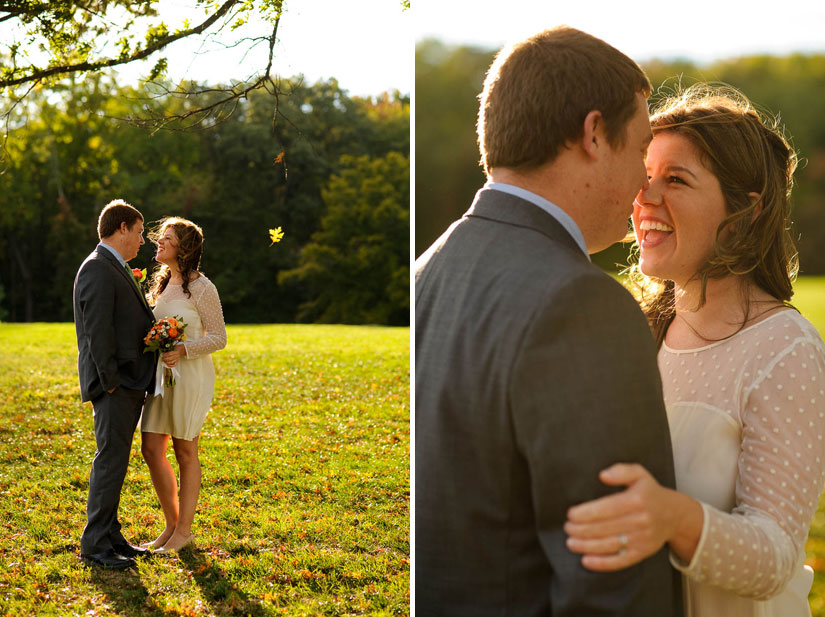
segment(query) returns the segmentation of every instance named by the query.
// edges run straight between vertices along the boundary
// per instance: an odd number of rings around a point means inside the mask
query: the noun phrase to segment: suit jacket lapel
[[[464,216],[469,217],[482,218],[506,224],[533,229],[555,241],[563,243],[576,251],[583,259],[587,258],[576,241],[564,227],[552,216],[534,204],[517,196],[492,189],[483,189],[478,191],[475,200]]]
[[[142,305],[154,319],[154,315],[139,287],[135,282],[133,277],[131,275],[107,249],[102,250],[98,249],[98,254],[109,260],[109,261],[118,272],[128,281],[130,286],[140,300]]]

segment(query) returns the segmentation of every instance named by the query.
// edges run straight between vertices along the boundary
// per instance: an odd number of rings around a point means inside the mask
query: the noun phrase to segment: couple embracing
[[[648,116],[649,80],[635,62],[604,42],[570,27],[544,31],[500,53],[488,72],[480,100],[477,137],[488,180],[467,212],[416,261],[415,607],[417,615],[652,616],[810,616],[807,598],[813,576],[805,564],[804,545],[825,476],[825,346],[816,329],[789,304],[797,263],[789,228],[789,201],[796,158],[780,127],[756,112],[742,94],[729,87],[696,86],[665,100]],[[638,288],[637,299],[591,263],[589,256],[624,238],[631,217],[639,256],[630,273]]]
[[[121,200],[112,201],[103,209],[98,219],[99,244],[80,266],[74,284],[74,312],[78,349],[78,369],[82,401],[93,403],[96,450],[89,479],[87,522],[81,537],[80,557],[86,564],[107,569],[120,569],[134,566],[136,558],[177,550],[192,542],[191,529],[201,482],[197,439],[211,403],[214,387],[214,371],[210,354],[226,346],[226,334],[219,297],[214,285],[199,270],[204,234],[193,222],[179,218],[165,218],[149,236],[157,247],[156,259],[160,265],[153,275],[149,291],[145,294],[127,262],[135,257],[144,241],[144,218],[138,210]],[[120,495],[128,465],[134,433],[140,421],[142,434],[141,450],[149,470],[167,525],[157,540],[140,546],[132,545],[122,534],[118,514]],[[145,353],[145,340],[156,319],[180,317],[186,325],[186,339],[160,357],[155,353]],[[171,435],[180,473],[180,488],[165,451]],[[164,371],[174,368],[179,377],[173,387],[164,384]]]

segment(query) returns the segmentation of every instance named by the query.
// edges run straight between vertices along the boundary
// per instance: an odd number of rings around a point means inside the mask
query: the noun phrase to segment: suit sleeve
[[[599,471],[617,462],[636,462],[645,466],[663,485],[674,487],[672,452],[653,340],[642,313],[631,296],[614,281],[598,271],[573,280],[539,309],[527,329],[511,376],[510,403],[517,445],[530,470],[534,513],[540,541],[553,570],[552,604],[555,617],[578,615],[670,615],[679,612],[678,583],[665,549],[636,566],[614,573],[593,573],[581,567],[580,556],[568,551],[563,527],[569,507],[616,491],[598,481]]]
[[[114,323],[115,286],[107,281],[108,275],[105,264],[92,260],[87,263],[78,275],[76,289],[77,298],[84,335],[87,340],[89,350],[104,390],[108,391],[118,386],[120,382],[117,365],[116,351],[116,337]]]

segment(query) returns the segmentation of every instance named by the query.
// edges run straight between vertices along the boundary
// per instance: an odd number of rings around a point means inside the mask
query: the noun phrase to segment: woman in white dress
[[[601,473],[602,482],[625,490],[570,509],[566,528],[569,550],[583,555],[583,566],[596,571],[622,569],[643,559],[668,543],[673,565],[683,573],[685,615],[695,617],[810,616],[807,598],[814,575],[805,562],[804,545],[825,479],[825,345],[814,327],[789,305],[797,263],[789,228],[789,198],[796,158],[778,126],[762,119],[742,94],[730,88],[697,86],[666,101],[650,119],[654,136],[647,155],[648,182],[634,202],[633,222],[639,250],[640,299],[659,343],[659,364],[672,438],[678,491],[663,488],[641,465],[618,463]]]
[[[161,221],[157,230],[149,236],[158,245],[156,260],[161,264],[154,274],[149,297],[156,318],[181,317],[185,324],[186,340],[158,360],[168,367],[175,367],[179,373],[174,386],[164,385],[162,373],[167,370],[159,365],[155,396],[148,399],[141,420],[142,454],[149,468],[152,481],[164,514],[166,526],[158,538],[147,545],[157,553],[178,550],[192,542],[192,525],[201,483],[201,469],[198,454],[198,438],[213,398],[215,375],[210,354],[225,348],[227,338],[220,300],[215,285],[198,270],[202,253],[203,237],[201,228],[186,219],[168,218]],[[174,471],[166,455],[170,435],[180,472],[180,495]]]

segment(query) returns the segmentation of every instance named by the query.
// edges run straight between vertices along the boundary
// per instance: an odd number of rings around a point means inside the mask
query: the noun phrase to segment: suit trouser
[[[146,393],[118,386],[112,394],[104,393],[93,401],[96,450],[89,479],[89,491],[87,505],[87,524],[81,537],[81,554],[99,554],[126,540],[120,532],[121,526],[117,516],[121,492],[128,466],[134,434],[140,417]]]

